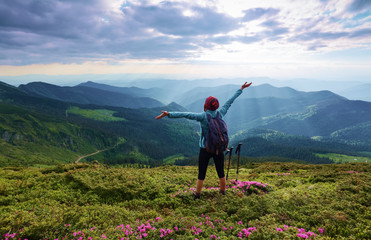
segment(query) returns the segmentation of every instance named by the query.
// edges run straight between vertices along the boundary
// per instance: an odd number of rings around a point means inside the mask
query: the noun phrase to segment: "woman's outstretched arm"
[[[166,116],[167,116],[170,118],[186,118],[192,120],[201,121],[204,119],[205,115],[204,113],[200,113],[184,112],[172,112],[162,111],[162,114],[161,114],[154,119],[160,119]]]
[[[248,87],[252,84],[252,82],[250,83],[245,82],[241,87],[241,88],[237,90],[235,94],[225,102],[225,103],[220,110],[219,110],[223,117],[225,115],[230,107],[234,101],[242,92],[242,90],[243,90]]]

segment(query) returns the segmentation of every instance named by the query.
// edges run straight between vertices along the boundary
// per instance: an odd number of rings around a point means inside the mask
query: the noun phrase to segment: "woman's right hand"
[[[253,83],[251,82],[247,84],[247,82],[246,82],[242,85],[241,90],[243,90],[243,89],[248,87]]]
[[[165,111],[162,111],[162,114],[156,117],[155,119],[160,119],[164,117],[169,115],[169,112]]]

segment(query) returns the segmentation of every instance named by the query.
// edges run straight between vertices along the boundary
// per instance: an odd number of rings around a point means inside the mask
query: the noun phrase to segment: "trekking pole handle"
[[[229,155],[231,156],[233,152],[233,145],[230,149]]]
[[[228,155],[229,152],[230,157],[232,155],[233,151],[233,146],[228,149],[226,151],[225,155]]]
[[[229,155],[227,154],[231,152],[231,150],[230,149],[226,149],[226,151],[225,155]]]
[[[240,152],[242,143],[239,143],[236,149],[235,153],[237,154],[238,153],[239,155]]]

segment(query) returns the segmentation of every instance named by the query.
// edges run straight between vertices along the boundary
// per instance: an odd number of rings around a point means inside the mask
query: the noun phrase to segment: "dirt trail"
[[[75,163],[78,163],[81,159],[95,155],[103,151],[107,151],[106,150],[114,148],[115,147],[111,147],[109,148],[104,149],[100,150],[99,150],[93,153],[87,155],[81,156],[77,159],[76,158]]]

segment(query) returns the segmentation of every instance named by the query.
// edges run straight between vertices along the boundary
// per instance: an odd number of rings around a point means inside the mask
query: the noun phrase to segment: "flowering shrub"
[[[364,172],[359,172],[351,170],[346,173],[353,174],[360,174]]]
[[[263,163],[248,166],[240,173],[238,181],[232,180],[227,183],[227,195],[220,195],[218,186],[219,180],[213,167],[209,168],[200,200],[192,200],[197,178],[197,167],[187,167],[167,166],[149,169],[136,169],[114,168],[97,165],[60,165],[57,172],[51,169],[21,168],[17,170],[0,168],[0,239],[30,239],[86,240],[95,239],[118,239],[122,240],[141,239],[167,240],[174,239],[251,239],[366,239],[371,234],[367,214],[369,203],[370,164],[303,165],[290,163],[278,164]],[[311,181],[315,177],[325,179],[329,176],[336,181]],[[282,175],[271,175],[271,173],[284,173],[288,168],[292,174]],[[248,177],[256,171],[260,173],[255,175],[253,181]],[[296,184],[281,184],[287,182]]]
[[[254,194],[254,193],[260,195],[258,194],[266,193],[271,190],[271,188],[268,184],[264,184],[260,182],[253,181],[249,181],[231,180],[227,188],[232,189],[232,191],[235,191],[242,192],[247,195]]]
[[[117,238],[123,240],[136,239],[146,239],[147,237],[159,239],[175,238],[177,233],[181,230],[176,226],[170,229],[158,228],[154,227],[159,223],[164,221],[159,217],[154,220],[149,220],[144,223],[133,226],[129,224],[126,225],[122,224],[116,227],[115,230],[120,233],[114,235],[119,237]],[[201,227],[204,226],[204,228],[215,228],[213,222],[218,224],[224,221],[222,220],[216,220],[212,221],[209,216],[201,216],[206,222],[200,222],[198,226],[194,225],[189,228],[183,228],[183,232],[190,231],[194,235],[200,237],[203,231]],[[287,231],[290,229],[295,229],[298,233],[295,235],[300,238],[310,239],[314,239],[318,235],[312,232],[308,231],[304,229],[291,226],[284,225],[284,228],[276,228],[276,232],[282,232]],[[86,236],[90,234],[82,231],[75,231],[71,234],[60,238],[63,240],[67,239],[76,240],[76,239],[81,240],[85,239],[90,240],[94,238]],[[248,239],[251,234],[257,230],[257,227],[240,228],[240,229],[236,235],[239,239]],[[5,240],[14,239],[18,234],[14,233],[10,234],[4,234]],[[212,239],[222,239],[215,234],[211,234],[209,238]],[[102,239],[106,239],[108,238],[103,232],[99,238]],[[224,227],[221,228],[225,231],[232,230],[234,227],[228,228]],[[324,229],[319,227],[319,233],[322,234],[324,233]],[[96,229],[96,227],[94,227],[89,230],[92,231]],[[241,220],[236,224],[242,225]]]
[[[313,232],[309,231],[307,231],[303,228],[299,228],[291,226],[284,225],[284,228],[276,228],[277,233],[278,232],[281,232],[288,231],[288,229],[293,229],[297,230],[297,232],[296,236],[300,238],[309,239],[314,239],[318,235]],[[322,234],[324,233],[324,229],[320,227],[319,226],[318,230],[320,234]]]
[[[266,193],[271,190],[271,188],[268,184],[264,184],[260,182],[250,181],[231,180],[227,186],[226,187],[227,191],[228,189],[233,193],[241,193],[241,192],[247,195],[254,194],[259,194]],[[192,186],[191,188],[189,183],[184,189],[178,189],[178,191],[169,195],[172,197],[175,197],[182,194],[194,193],[196,190],[196,186]],[[204,187],[203,186],[202,191],[220,191],[219,187]]]

